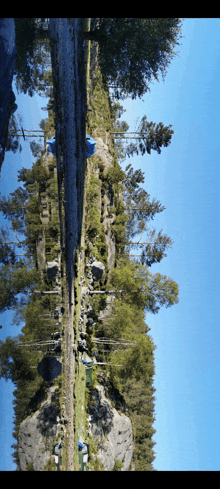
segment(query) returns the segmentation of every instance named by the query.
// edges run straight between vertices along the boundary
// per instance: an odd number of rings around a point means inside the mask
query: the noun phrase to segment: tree
[[[4,196],[0,197],[0,211],[3,213],[4,217],[11,221],[14,230],[20,232],[25,232],[25,223],[24,218],[25,220],[26,207],[27,201],[28,203],[29,194],[28,190],[22,187],[18,187],[14,192],[10,193],[8,199]]]
[[[154,218],[155,214],[162,212],[165,208],[161,203],[154,198],[150,202],[150,195],[138,184],[144,182],[144,175],[142,171],[137,169],[135,172],[130,163],[125,169],[126,175],[124,182],[125,191],[124,194],[124,203],[129,217],[126,224],[128,237],[131,239],[135,236],[146,231],[147,227],[147,223]]]
[[[154,274],[151,274],[146,266],[137,263],[131,265],[128,260],[128,263],[112,271],[111,282],[112,287],[123,291],[123,295],[125,296],[125,300],[129,303],[134,303],[138,307],[154,314],[158,313],[161,306],[169,307],[179,302],[178,296],[179,292],[178,284],[172,279],[158,273]]]
[[[155,239],[154,239],[155,231],[156,230],[153,230],[150,236],[154,240],[148,243],[144,249],[142,249],[141,256],[141,264],[150,267],[155,263],[159,263],[162,259],[164,257],[168,255],[165,252],[167,249],[172,247],[173,242],[170,237],[165,234],[162,234],[162,230],[160,230]]]
[[[14,265],[8,264],[1,266],[0,271],[0,314],[11,308],[15,306],[18,302],[18,294],[22,294],[24,297],[28,294],[33,291],[35,286],[39,284],[40,278],[38,271],[34,268],[28,269],[26,265],[20,260]]]
[[[0,233],[0,263],[2,263],[5,265],[13,264],[14,265],[16,261],[16,254],[14,245],[13,247],[10,245],[19,244],[19,241],[11,241],[9,237],[9,233],[8,229],[5,229],[1,228]]]
[[[163,257],[167,256],[165,252],[167,249],[172,247],[173,241],[166,234],[162,234],[162,230],[161,229],[157,235],[155,229],[148,231],[147,238],[150,241],[144,242],[139,241],[137,242],[130,242],[129,244],[130,248],[135,247],[141,248],[141,253],[138,255],[130,255],[134,257],[136,256],[140,258],[141,264],[150,267],[155,263],[159,263]]]
[[[43,19],[29,18],[15,18],[16,48],[16,67],[15,71],[16,83],[16,87],[18,91],[26,93],[28,92],[29,96],[33,96],[35,91],[42,95],[49,86],[49,82],[44,77],[44,72],[50,63],[49,53],[50,55],[49,38],[49,32],[43,28],[42,23]]]
[[[113,307],[109,319],[105,323],[105,336],[115,340],[130,338],[134,337],[136,342],[136,336],[139,334],[148,332],[148,327],[144,320],[144,311],[142,310],[134,304],[121,300],[121,298],[116,296],[114,300]]]
[[[155,150],[159,154],[161,154],[161,146],[168,147],[171,142],[172,135],[175,132],[171,129],[172,125],[164,126],[162,122],[158,124],[152,122],[148,122],[146,116],[143,116],[135,134],[136,135],[129,138],[138,140],[136,143],[131,143],[124,148],[124,155],[129,157],[134,155],[136,152],[137,156],[140,152],[142,156],[146,153],[151,154],[151,150]],[[123,136],[123,137],[127,138],[127,135]]]
[[[12,113],[9,120],[8,130],[6,147],[6,151],[11,151],[15,153],[19,150],[20,154],[22,150],[22,147],[20,143],[19,138],[15,133],[19,130],[19,126],[20,120],[19,121],[13,113]]]
[[[159,263],[166,254],[166,250],[172,247],[173,242],[170,237],[162,233],[162,230],[157,234],[155,229],[149,229],[149,221],[154,219],[156,214],[162,212],[165,208],[161,203],[154,198],[150,202],[150,196],[139,184],[145,182],[144,173],[140,170],[134,170],[130,163],[125,169],[126,175],[124,182],[124,186],[125,190],[124,195],[124,201],[128,218],[126,225],[126,229],[129,249],[136,248],[141,248],[140,258],[141,264],[146,265],[150,267],[153,263]],[[147,235],[146,243],[140,241],[144,232]],[[140,235],[140,240],[135,242],[131,241],[136,235]]]
[[[10,380],[15,383],[16,383],[19,378],[25,380],[33,380],[34,375],[29,366],[27,352],[22,348],[17,345],[19,339],[8,336],[5,341],[0,340],[0,378],[4,378],[6,381]]]
[[[123,133],[124,135],[129,128],[128,124],[124,121],[118,122],[120,121],[116,121],[114,125],[114,129],[115,133],[120,132],[120,135],[122,135],[122,137],[118,138],[116,138],[114,144],[114,148],[116,153],[116,157],[123,160],[126,156],[125,150],[122,142],[123,140]]]
[[[35,158],[40,157],[42,153],[43,148],[44,149],[42,144],[38,143],[35,141],[31,141],[30,143],[30,147],[32,154],[34,157]]]
[[[154,80],[159,81],[159,74],[164,79],[169,65],[176,54],[175,48],[179,43],[181,36],[181,22],[179,18],[100,18],[91,31],[84,34],[85,38],[89,39],[98,43],[99,47],[98,57],[102,72],[107,83],[117,85],[119,97],[124,94],[133,98],[140,97],[149,90],[149,84]]]

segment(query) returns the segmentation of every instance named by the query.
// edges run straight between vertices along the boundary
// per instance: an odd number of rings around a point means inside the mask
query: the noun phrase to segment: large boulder
[[[105,267],[103,263],[99,261],[95,261],[92,263],[91,270],[92,274],[94,279],[96,280],[100,280],[102,277],[105,270]]]
[[[27,470],[27,465],[32,462],[34,471],[43,471],[45,466],[51,457],[51,452],[50,445],[58,433],[57,430],[57,416],[59,413],[55,405],[51,403],[51,397],[55,387],[51,387],[48,391],[48,399],[42,403],[40,410],[37,410],[34,414],[29,416],[20,424],[19,433],[19,446],[18,450],[20,467],[22,471]]]
[[[54,260],[50,262],[48,262],[47,261],[46,266],[47,276],[48,280],[51,280],[57,275],[58,271],[58,261]]]
[[[111,407],[111,402],[105,396],[104,386],[100,385],[96,385],[94,392],[94,402],[89,411],[89,420],[91,433],[98,448],[98,457],[106,471],[111,471],[113,468],[116,460],[117,460],[123,463],[121,470],[126,472],[132,466],[133,444],[132,425],[129,417],[122,413],[120,415],[115,408]]]

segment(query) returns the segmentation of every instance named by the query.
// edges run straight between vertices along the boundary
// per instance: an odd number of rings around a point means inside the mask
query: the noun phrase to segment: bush
[[[114,466],[112,470],[113,471],[120,471],[123,465],[123,463],[121,462],[117,459],[116,458]]]

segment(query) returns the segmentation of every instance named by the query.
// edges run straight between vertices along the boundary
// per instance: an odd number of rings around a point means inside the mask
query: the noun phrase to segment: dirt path
[[[65,268],[66,288],[64,295],[66,310],[65,318],[64,365],[65,376],[67,380],[65,396],[65,412],[68,423],[67,453],[68,465],[68,470],[74,470],[74,429],[73,424],[74,408],[73,385],[74,387],[75,359],[72,347],[74,340],[73,320],[74,316],[74,290],[75,268],[75,256],[77,247],[80,243],[82,219],[82,206],[84,186],[85,162],[85,102],[86,98],[85,83],[83,68],[83,61],[84,45],[80,34],[82,19],[51,18],[50,23],[50,31],[52,42],[52,61],[55,98],[56,118],[57,164],[58,172],[59,206],[61,225],[61,242],[62,248],[65,253]]]

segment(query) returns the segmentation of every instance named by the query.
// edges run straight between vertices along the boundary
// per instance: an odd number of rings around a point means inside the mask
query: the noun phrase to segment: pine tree
[[[110,85],[115,85],[119,97],[125,95],[133,98],[140,97],[149,90],[150,83],[154,80],[159,81],[159,74],[164,79],[169,65],[176,54],[175,48],[179,43],[181,35],[181,21],[177,18],[99,18],[94,27],[91,31],[84,34],[85,38],[89,39],[98,43],[99,49],[98,55],[101,69],[106,81]]]

